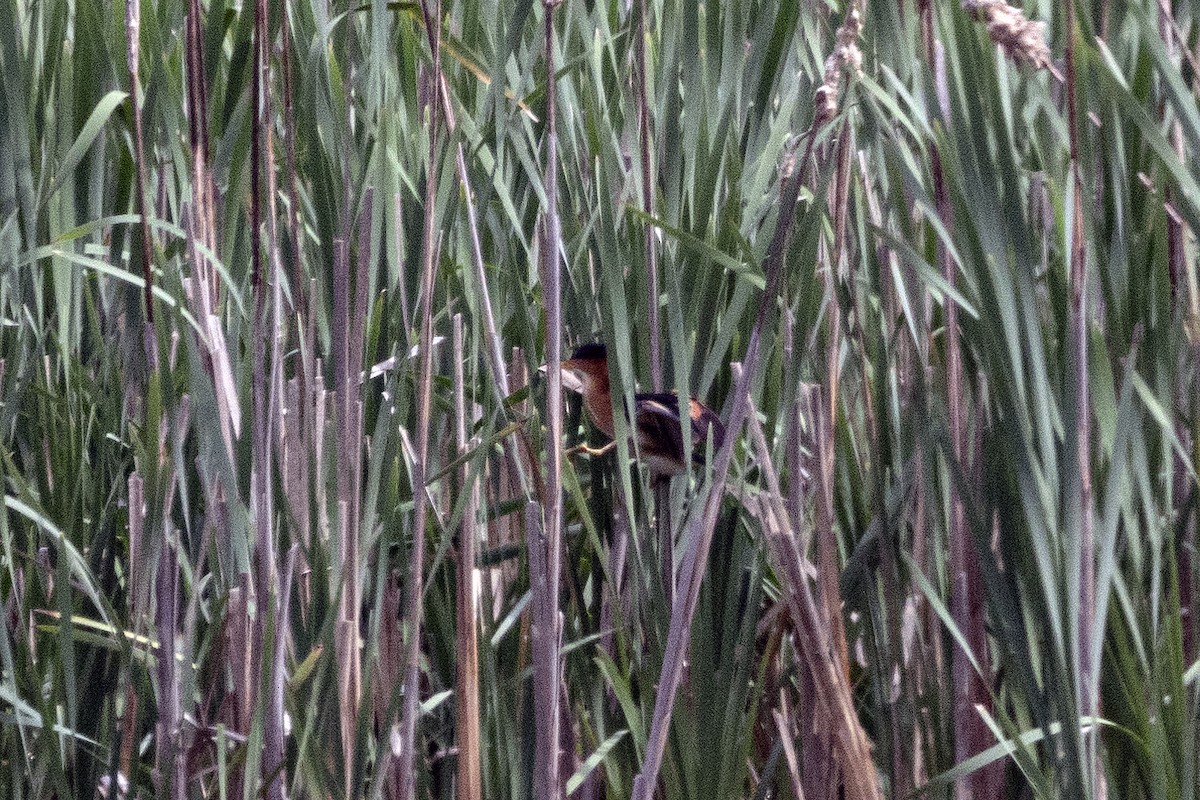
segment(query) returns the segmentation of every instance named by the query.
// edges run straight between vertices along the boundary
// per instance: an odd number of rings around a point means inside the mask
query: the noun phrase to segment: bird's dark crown
[[[575,349],[571,356],[571,361],[601,361],[606,359],[607,355],[605,345],[601,343],[588,343]]]

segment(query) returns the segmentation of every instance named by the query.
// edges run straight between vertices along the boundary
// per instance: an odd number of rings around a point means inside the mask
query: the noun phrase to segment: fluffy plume
[[[857,45],[857,40],[862,28],[862,18],[857,4],[852,4],[848,10],[846,16],[835,37],[835,48],[825,62],[823,83],[817,89],[814,96],[814,103],[816,108],[813,129],[815,130],[830,120],[837,113],[839,85],[842,73],[848,68],[856,73],[861,70],[862,54]]]
[[[963,0],[961,7],[975,19],[986,24],[989,37],[1004,50],[1007,55],[1018,63],[1029,65],[1036,69],[1053,69],[1050,53],[1045,36],[1046,22],[1027,19],[1021,9],[1007,4],[1004,0]]]

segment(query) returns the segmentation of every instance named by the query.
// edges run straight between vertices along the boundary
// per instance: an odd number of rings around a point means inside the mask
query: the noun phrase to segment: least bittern
[[[685,452],[680,421],[678,395],[671,393],[639,393],[634,395],[637,453],[653,474],[666,476],[682,474],[686,471]],[[595,427],[611,439],[615,439],[615,433],[606,348],[603,344],[587,344],[575,350],[570,359],[561,362],[564,388],[581,393],[585,410]],[[694,397],[688,401],[692,457],[697,464],[705,464],[710,434],[714,454],[724,441],[725,429],[717,414]],[[598,455],[615,446],[614,441],[596,450],[585,445],[577,449]]]

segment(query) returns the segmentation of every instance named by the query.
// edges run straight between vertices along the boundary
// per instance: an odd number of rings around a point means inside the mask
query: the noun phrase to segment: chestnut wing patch
[[[682,467],[684,452],[678,409],[678,397],[673,393],[646,393],[636,395],[638,439],[644,451],[675,461]],[[719,418],[714,412],[693,399],[689,401],[690,425],[693,447],[693,460],[700,465],[704,463],[708,437],[711,429],[714,451],[723,443],[725,429]]]

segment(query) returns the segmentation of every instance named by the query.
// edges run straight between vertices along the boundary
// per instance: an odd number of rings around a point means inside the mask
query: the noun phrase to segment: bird
[[[658,393],[637,393],[634,397],[637,451],[653,475],[666,477],[683,474],[687,470],[679,413],[678,393],[674,392]],[[612,398],[610,388],[606,346],[601,343],[589,343],[575,349],[570,358],[561,362],[564,388],[581,394],[584,408],[595,427],[611,439],[615,438]],[[705,464],[709,435],[714,453],[721,447],[725,436],[725,428],[718,414],[692,396],[688,402],[693,462]],[[601,455],[616,444],[611,441],[602,448],[594,449],[584,445],[571,452],[583,451],[593,455]]]

